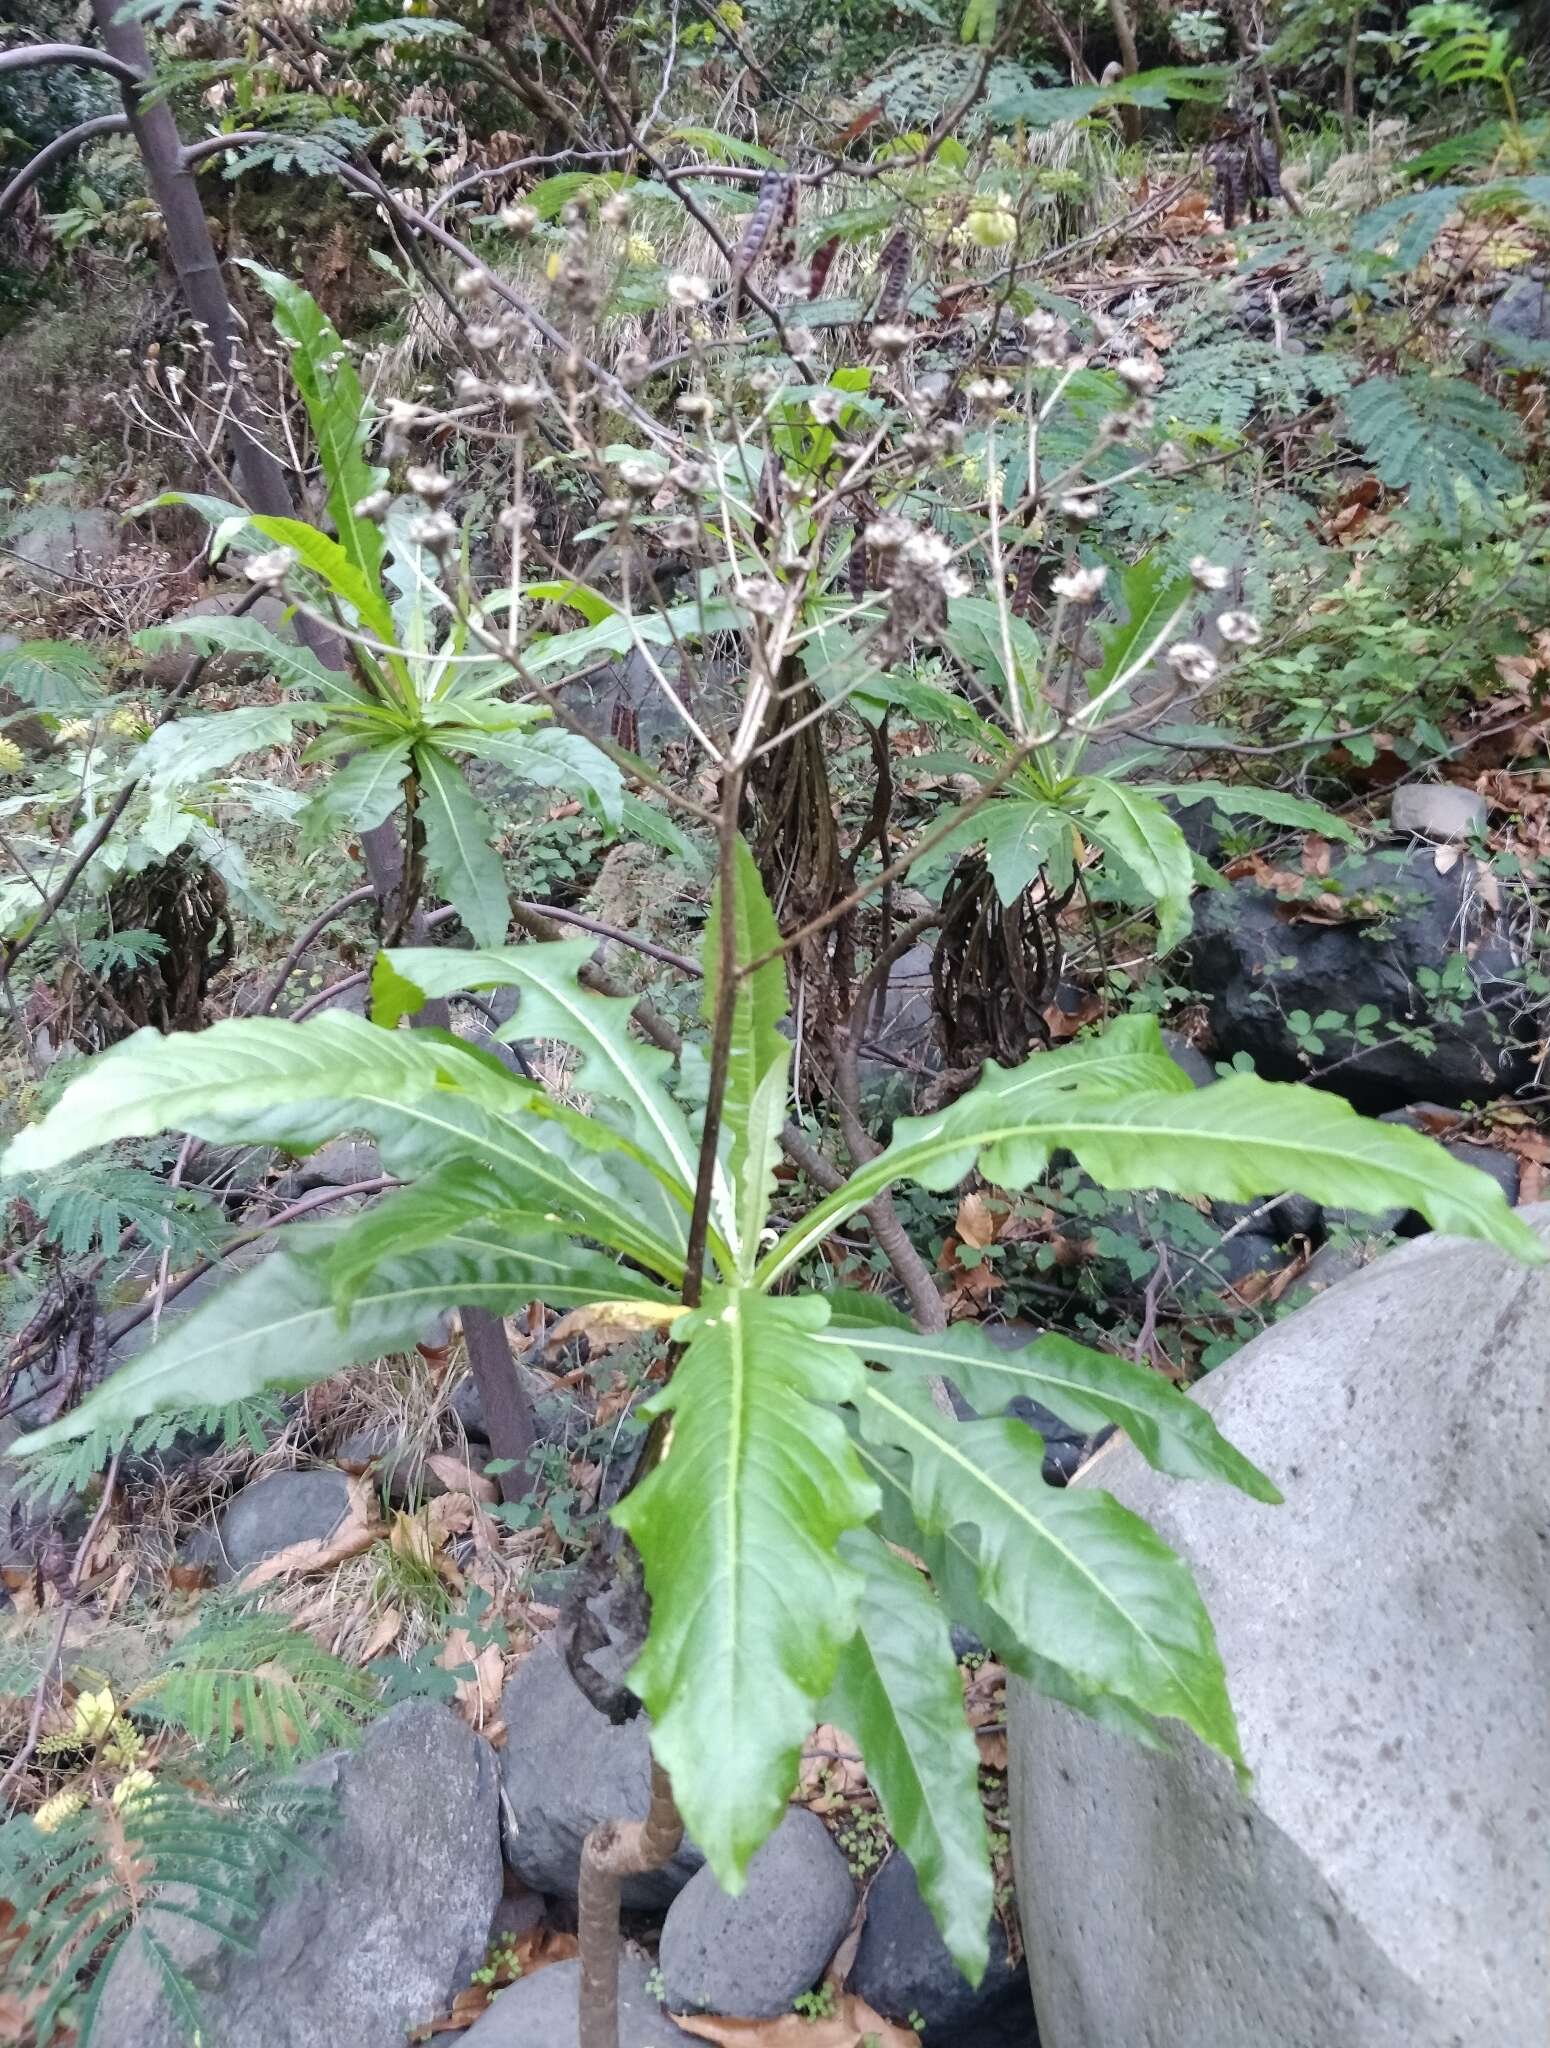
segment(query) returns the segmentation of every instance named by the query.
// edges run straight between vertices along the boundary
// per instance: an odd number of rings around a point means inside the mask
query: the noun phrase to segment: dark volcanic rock
[[[1211,1032],[1219,1058],[1245,1052],[1268,1079],[1307,1078],[1311,1066],[1285,1019],[1300,1009],[1311,1019],[1331,1010],[1351,1019],[1367,1005],[1381,1013],[1374,1046],[1357,1048],[1349,1034],[1328,1033],[1329,1059],[1342,1061],[1323,1083],[1370,1113],[1426,1098],[1451,1105],[1485,1098],[1523,1084],[1533,1072],[1529,1043],[1537,1033],[1518,979],[1516,953],[1508,938],[1491,924],[1475,890],[1473,863],[1463,859],[1441,875],[1430,847],[1348,861],[1334,872],[1342,896],[1356,905],[1357,914],[1335,925],[1299,920],[1272,893],[1246,878],[1200,902],[1192,948],[1192,982],[1209,1001]],[[1460,955],[1465,959],[1465,991],[1447,1002],[1429,998],[1419,978],[1423,970],[1439,975]]]
[[[1037,2048],[1037,2033],[1025,1966],[1011,1962],[1005,1933],[996,1917],[990,1922],[990,1957],[979,1987],[971,1986],[953,1961],[920,1894],[914,1868],[902,1851],[894,1850],[869,1889],[861,1937],[847,1986],[884,2017],[908,2024],[919,2017],[923,2048]]]

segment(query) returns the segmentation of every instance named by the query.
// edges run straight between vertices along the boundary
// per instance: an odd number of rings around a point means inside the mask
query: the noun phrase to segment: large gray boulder
[[[303,1768],[301,1781],[333,1791],[335,1819],[310,1844],[321,1865],[282,1890],[251,1936],[252,1954],[223,1944],[195,1922],[163,1915],[155,1931],[194,1987],[209,2048],[402,2048],[409,2030],[440,2017],[483,1960],[502,1887],[496,1758],[484,1741],[442,1706],[412,1701],[392,1710],[369,1732],[358,1752],[331,1754]],[[95,2048],[186,2048],[186,2037],[140,1944],[131,1938],[111,1970],[93,2037]]]
[[[1541,2048],[1550,2001],[1548,1816],[1550,1809],[1550,1606],[1546,1333],[1550,1326],[1550,1268],[1528,1269],[1481,1245],[1431,1236],[1406,1245],[1323,1294],[1211,1375],[1197,1396],[1228,1436],[1284,1488],[1285,1505],[1268,1508],[1228,1489],[1159,1478],[1119,1441],[1098,1454],[1075,1483],[1106,1488],[1144,1515],[1191,1562],[1216,1625],[1254,1788],[1240,1795],[1229,1770],[1181,1732],[1165,1754],[1146,1753],[1016,1686],[1009,1704],[1014,1848],[1039,2028],[1058,2048],[1248,2048]],[[1550,1203],[1523,1212],[1549,1237]]]
[[[223,1582],[241,1575],[244,1570],[300,1542],[324,1539],[332,1533],[350,1508],[349,1480],[338,1469],[276,1472],[239,1492],[221,1513],[218,1525],[216,1575]]]
[[[607,1818],[645,1819],[649,1803],[651,1765],[648,1723],[643,1713],[616,1727],[577,1688],[553,1640],[542,1643],[523,1660],[504,1688],[501,1713],[508,1734],[502,1757],[507,1860],[532,1889],[575,1898],[583,1843],[589,1830]],[[665,1909],[704,1861],[701,1853],[686,1842],[665,1868],[624,1878],[622,1902],[632,1909]]]

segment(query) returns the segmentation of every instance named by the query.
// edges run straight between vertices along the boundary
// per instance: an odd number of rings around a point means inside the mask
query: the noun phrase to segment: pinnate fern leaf
[[[1512,493],[1522,487],[1522,469],[1511,451],[1521,444],[1521,428],[1513,415],[1489,396],[1460,378],[1414,374],[1398,377],[1372,377],[1353,387],[1342,402],[1346,431],[1380,480],[1393,489],[1407,491],[1413,507],[1432,509],[1447,532],[1457,532],[1460,521],[1459,495],[1461,487],[1488,504],[1495,495]]]

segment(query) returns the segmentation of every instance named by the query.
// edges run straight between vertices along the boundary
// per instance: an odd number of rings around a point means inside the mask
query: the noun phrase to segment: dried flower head
[[[872,329],[870,338],[873,347],[887,357],[898,357],[909,349],[915,338],[913,331],[901,323],[884,321]]]
[[[496,387],[496,399],[514,426],[521,428],[531,425],[543,410],[546,395],[541,387],[531,382],[513,383],[503,382]]]
[[[462,270],[454,282],[454,291],[458,297],[470,304],[478,304],[489,298],[493,289],[492,280],[488,272],[479,268],[471,267]]]
[[[491,395],[491,388],[488,381],[464,367],[456,373],[453,382],[454,394],[461,404],[475,405],[487,402]]]
[[[750,373],[747,380],[750,390],[760,398],[771,396],[780,389],[784,380],[776,365],[765,363]]]
[[[501,207],[497,217],[501,226],[510,232],[522,238],[530,238],[540,224],[540,217],[534,208],[524,202]]]
[[[1258,644],[1263,636],[1260,621],[1254,614],[1240,609],[1219,614],[1216,624],[1223,640],[1235,645],[1250,646]]]
[[[1156,361],[1137,357],[1127,357],[1113,365],[1114,374],[1130,393],[1137,397],[1147,397],[1159,387],[1165,377],[1162,368]]]
[[[685,417],[709,422],[718,408],[716,402],[709,392],[701,389],[683,393],[676,401],[676,410]]]
[[[711,286],[703,276],[676,270],[667,277],[665,290],[669,303],[682,309],[693,309],[705,305],[712,296]]]
[[[493,351],[500,347],[505,337],[503,328],[499,324],[488,322],[471,323],[466,330],[468,340],[473,347],[483,351]]]
[[[536,517],[534,510],[525,500],[515,500],[503,508],[498,517],[498,524],[507,534],[517,535],[526,531],[534,525]]]
[[[278,589],[295,566],[298,558],[294,549],[283,546],[250,556],[245,564],[245,573],[249,581],[262,588]]]
[[[687,516],[677,515],[664,521],[657,530],[663,547],[671,552],[690,552],[698,546],[700,538],[700,528],[695,520]]]
[[[629,520],[633,509],[632,501],[628,497],[611,496],[600,501],[597,509],[599,518],[606,521],[621,522]]]
[[[380,488],[358,499],[352,508],[354,516],[361,519],[376,521],[382,519],[390,508],[392,500],[391,493],[384,488]]]
[[[1100,499],[1095,491],[1072,491],[1063,495],[1059,502],[1059,509],[1066,518],[1079,522],[1088,522],[1097,518],[1100,510]]]
[[[837,423],[845,402],[844,395],[832,387],[825,387],[808,398],[808,409],[814,421],[822,425],[833,425]]]
[[[747,581],[739,586],[738,595],[744,606],[757,617],[772,618],[778,615],[782,607],[784,600],[780,586],[771,579],[760,578]]]
[[[622,385],[629,390],[634,390],[645,380],[650,368],[650,361],[645,352],[637,348],[630,348],[621,353],[615,366],[615,372]]]
[[[1184,641],[1176,644],[1166,652],[1165,659],[1177,677],[1186,685],[1203,686],[1214,680],[1218,672],[1218,664],[1215,658],[1206,648],[1195,642]]]
[[[624,192],[615,192],[603,201],[599,209],[599,220],[608,227],[623,227],[628,225],[632,212],[631,200]]]
[[[628,491],[635,494],[649,496],[657,490],[663,481],[662,473],[649,462],[636,458],[629,458],[619,462],[615,468],[615,474]]]
[[[56,730],[56,738],[59,743],[67,746],[80,744],[91,738],[92,726],[90,720],[78,717],[61,721]]]
[[[996,377],[977,377],[970,380],[965,387],[965,395],[971,405],[986,413],[993,412],[1005,404],[1011,395],[1010,386],[1006,380]]]
[[[1103,565],[1089,568],[1080,568],[1055,576],[1052,581],[1052,588],[1056,596],[1073,603],[1088,604],[1096,599],[1106,579],[1107,569]]]
[[[1196,555],[1189,563],[1189,573],[1197,588],[1207,592],[1219,592],[1227,587],[1230,571],[1224,566],[1213,563],[1204,555]]]
[[[448,551],[458,540],[458,527],[456,521],[445,512],[433,511],[412,521],[408,530],[411,541],[430,552],[440,555]]]
[[[675,465],[670,472],[670,480],[678,488],[689,493],[697,493],[706,489],[712,481],[712,471],[705,463],[687,459]]]
[[[1187,455],[1174,441],[1166,440],[1158,448],[1155,455],[1155,462],[1160,475],[1171,477],[1181,475],[1189,466]]]
[[[426,504],[434,506],[441,503],[449,494],[452,488],[451,480],[438,470],[421,466],[410,466],[405,473],[405,480],[410,491]]]

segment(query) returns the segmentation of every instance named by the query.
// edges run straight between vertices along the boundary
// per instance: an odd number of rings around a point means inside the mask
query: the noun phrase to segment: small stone
[[[1440,843],[1460,842],[1483,833],[1488,819],[1486,801],[1475,792],[1450,784],[1402,784],[1392,792],[1390,825],[1395,833],[1408,834]]]
[[[1375,1251],[1371,1245],[1359,1243],[1348,1245],[1330,1243],[1321,1247],[1313,1256],[1295,1283],[1290,1298],[1295,1301],[1299,1298],[1298,1290],[1309,1289],[1316,1293],[1323,1293],[1359,1272],[1370,1263]]]
[[[789,1807],[777,1828],[750,1860],[745,1890],[735,1898],[725,1893],[708,1866],[698,1872],[670,1907],[662,1932],[660,1955],[665,2001],[671,2009],[756,2019],[789,2013],[793,1998],[814,1986],[845,1934],[855,1906],[855,1886],[843,1856],[821,1821],[806,1809]]]
[[[579,2048],[580,1962],[572,1960],[543,1967],[501,1991],[487,2011],[460,2039],[463,2048]],[[649,1968],[641,1959],[627,1954],[621,1958],[619,1974],[619,2048],[668,2048],[691,2039],[668,2017],[648,1988]]]
[[[1517,1205],[1520,1178],[1517,1157],[1501,1149],[1460,1140],[1445,1141],[1444,1149],[1455,1159],[1486,1174],[1496,1182],[1510,1205]]]
[[[1550,287],[1532,278],[1526,277],[1513,280],[1494,305],[1487,323],[1491,331],[1524,340],[1550,340]]]
[[[302,1195],[322,1188],[347,1187],[380,1177],[382,1173],[380,1153],[374,1142],[365,1138],[341,1137],[328,1142],[293,1166],[277,1185],[276,1193],[284,1201],[293,1201]]]
[[[1160,1034],[1167,1055],[1186,1075],[1197,1088],[1214,1084],[1218,1078],[1214,1064],[1209,1057],[1176,1031],[1164,1029]]]
[[[336,1470],[277,1472],[240,1491],[221,1513],[218,1526],[220,1553],[216,1566],[217,1578],[225,1583],[253,1565],[297,1543],[329,1536],[348,1510],[350,1498],[347,1476]]]
[[[954,1962],[919,1891],[914,1867],[902,1851],[894,1850],[867,1891],[864,1925],[847,1986],[883,2016],[907,2024],[919,2017],[923,2048],[1031,2048],[1037,2036],[1025,1966],[1011,1963],[1006,1936],[997,1917],[990,1918],[990,1955],[980,1986],[972,1987]]]
[[[589,1830],[606,1818],[644,1819],[648,1810],[650,1782],[649,1722],[643,1713],[620,1725],[610,1724],[577,1687],[551,1639],[529,1654],[508,1681],[502,1696],[502,1717],[508,1732],[502,1763],[506,1810],[506,1856],[513,1869],[535,1890],[572,1898],[576,1897],[582,1845]],[[703,1864],[702,1854],[687,1842],[665,1868],[624,1878],[622,1901],[630,1909],[663,1910]]]

